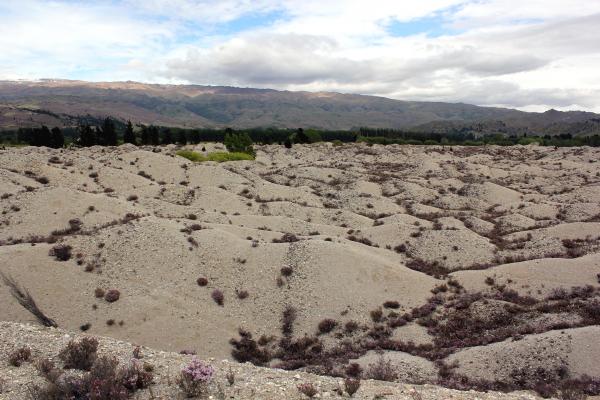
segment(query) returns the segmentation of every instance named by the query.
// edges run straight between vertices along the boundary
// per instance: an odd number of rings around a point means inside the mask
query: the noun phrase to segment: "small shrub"
[[[85,337],[78,341],[71,340],[63,350],[59,354],[59,358],[63,361],[65,369],[71,369],[90,370],[90,369],[96,360],[97,356],[98,341],[94,338]]]
[[[239,330],[240,339],[238,340],[232,338],[229,343],[233,346],[231,354],[235,360],[241,363],[250,362],[255,365],[261,366],[270,361],[272,357],[268,349],[259,347],[259,344],[266,345],[268,342],[267,338],[261,338],[258,343],[253,338],[251,333],[241,328]]]
[[[111,289],[107,291],[104,297],[105,301],[110,302],[108,303],[116,302],[120,297],[120,291],[116,289]]]
[[[56,245],[51,248],[49,252],[49,255],[54,257],[59,261],[68,261],[72,256],[72,252],[71,254],[72,247],[68,245]]]
[[[86,323],[80,326],[80,330],[84,332],[89,330],[91,327],[91,323]]]
[[[390,360],[385,360],[382,355],[375,364],[370,364],[367,372],[367,376],[371,379],[379,380],[384,381],[393,381],[397,379],[397,373]]]
[[[359,390],[360,386],[361,383],[359,379],[347,378],[344,381],[344,387],[347,394],[351,397]]]
[[[126,388],[131,392],[141,389],[145,389],[153,383],[153,369],[152,365],[143,363],[137,359],[133,358],[128,365],[120,370],[119,379]]]
[[[206,286],[208,283],[208,279],[204,277],[199,277],[197,280],[197,284],[202,287]]]
[[[372,310],[370,313],[371,318],[373,322],[378,323],[376,322],[381,322],[383,319],[383,312],[380,307],[379,309]]]
[[[244,290],[241,290],[237,291],[236,289],[236,294],[238,298],[238,299],[242,300],[247,298],[249,295],[248,291]]]
[[[345,372],[348,377],[356,378],[360,377],[363,371],[362,367],[357,363],[351,363],[345,368]]]
[[[293,325],[295,321],[296,317],[296,310],[294,307],[287,305],[283,312],[281,320],[282,324],[282,328],[281,328],[283,336],[291,336],[293,332]]]
[[[45,185],[49,183],[49,179],[47,177],[43,176],[41,177],[37,177],[35,180],[41,184],[43,184]]]
[[[189,364],[182,369],[178,381],[178,383],[183,392],[188,398],[201,396],[207,392],[214,376],[214,368],[195,357],[193,357]]]
[[[385,308],[392,309],[397,309],[400,307],[400,303],[397,301],[387,301],[383,303],[383,307]]]
[[[127,198],[127,201],[134,201],[138,200],[138,196],[134,194],[133,195],[129,195]]]
[[[337,322],[335,320],[331,319],[324,319],[318,323],[318,330],[320,334],[325,334],[331,332],[337,326]]]
[[[31,352],[30,348],[26,347],[21,347],[10,353],[8,360],[10,365],[17,367],[19,367],[25,362],[29,361],[31,357]]]
[[[292,267],[286,266],[285,266],[281,268],[280,272],[282,276],[288,277],[292,275],[293,271]]]
[[[50,359],[45,358],[40,360],[36,364],[36,368],[39,374],[46,379],[52,382],[56,381],[56,380],[61,373],[61,371],[57,369],[54,363]]]
[[[215,289],[211,294],[212,299],[220,306],[223,306],[224,302],[224,295],[222,291],[218,289]]]
[[[276,238],[271,241],[274,243],[290,243],[299,241],[299,240],[294,234],[290,233],[284,233],[281,238],[277,239]]]
[[[235,382],[235,374],[231,368],[230,367],[226,375],[226,379],[229,385],[232,386]]]
[[[310,398],[313,398],[318,392],[316,388],[315,388],[313,384],[306,382],[297,386],[298,391],[299,391],[306,396]]]
[[[352,333],[356,331],[359,327],[358,323],[355,321],[347,321],[344,327],[346,333]]]
[[[105,290],[101,288],[96,288],[94,292],[95,297],[98,298],[103,298],[105,295]]]

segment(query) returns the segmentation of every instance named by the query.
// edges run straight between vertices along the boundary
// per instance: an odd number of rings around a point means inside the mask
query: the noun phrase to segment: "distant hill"
[[[494,133],[591,134],[600,132],[600,115],[587,112],[562,112],[551,110],[544,113],[528,113],[511,109],[484,107],[458,103],[400,101],[382,97],[324,92],[297,92],[231,87],[187,85],[159,85],[130,82],[93,83],[81,81],[53,80],[34,81],[0,81],[0,130],[44,124],[51,126],[74,126],[83,118],[97,119],[109,116],[138,123],[192,128],[229,126],[236,128],[264,127],[337,129],[344,130],[361,127],[405,129],[442,132],[465,131],[486,134]]]

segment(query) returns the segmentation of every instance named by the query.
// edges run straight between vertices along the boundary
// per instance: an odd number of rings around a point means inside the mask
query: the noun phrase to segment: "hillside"
[[[597,114],[582,112],[560,112],[553,110],[543,113],[527,113],[515,110],[448,103],[399,101],[380,97],[334,93],[295,92],[258,89],[188,85],[157,85],[129,82],[97,83],[57,80],[45,80],[37,82],[0,82],[0,129],[13,129],[44,124],[51,126],[74,126],[82,115],[102,118],[109,116],[138,123],[184,127],[220,127],[249,128],[254,127],[313,128],[345,130],[365,126],[375,128],[410,128],[443,131],[472,131],[476,133],[568,133],[587,134],[600,132]]]
[[[177,146],[145,147],[132,146],[53,149],[34,147],[0,149],[0,272],[30,292],[39,307],[63,329],[114,338],[167,351],[193,350],[202,358],[213,357],[333,376],[381,376],[373,366],[388,361],[393,372],[386,379],[417,384],[432,383],[455,388],[510,391],[533,388],[547,395],[559,395],[567,386],[600,394],[600,238],[600,150],[596,148],[415,146],[320,145],[258,146],[256,161],[194,163],[176,155]],[[0,281],[0,320],[34,324],[37,320],[19,304],[7,285]],[[198,152],[222,149],[221,143],[186,147]]]
[[[319,398],[350,398],[338,393],[344,389],[343,379],[326,377],[302,372],[277,370],[255,367],[251,365],[211,359],[208,363],[215,368],[216,376],[209,393],[215,399],[251,399],[274,400],[286,399],[295,400],[308,399],[298,391],[297,386],[304,383],[310,383],[317,389]],[[70,340],[85,337],[65,330],[43,328],[15,323],[0,322],[0,376],[4,383],[0,391],[0,400],[20,400],[29,396],[29,389],[34,385],[42,385],[43,381],[35,370],[34,363],[47,358],[57,360],[56,356]],[[530,393],[507,394],[491,392],[484,394],[476,392],[462,392],[429,385],[411,385],[369,380],[365,380],[353,398],[358,400],[363,399],[427,400],[442,399],[465,400],[535,400],[540,398]],[[184,399],[183,395],[176,383],[177,374],[190,360],[192,356],[141,347],[141,361],[153,367],[153,383],[148,389],[137,392],[135,399]],[[136,348],[133,344],[100,336],[99,356],[115,357],[123,366],[128,364]],[[20,367],[9,366],[6,355],[26,344],[32,351],[31,361],[23,363]],[[225,376],[232,372],[235,381],[230,385]]]

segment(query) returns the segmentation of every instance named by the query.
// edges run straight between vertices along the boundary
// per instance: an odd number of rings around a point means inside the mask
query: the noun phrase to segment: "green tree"
[[[190,135],[190,142],[194,144],[198,144],[200,141],[200,134],[199,130],[193,130]]]
[[[187,139],[185,131],[181,130],[180,130],[178,134],[176,142],[181,145],[186,145],[187,143]]]
[[[148,145],[151,143],[150,136],[150,130],[148,126],[142,125],[141,130],[141,144],[144,145]]]
[[[236,133],[231,131],[225,134],[224,143],[229,152],[240,152],[255,155],[255,152],[252,145],[253,145],[252,139],[250,137],[246,132],[242,132]]]
[[[136,138],[133,127],[132,123],[128,120],[125,130],[123,138],[124,143],[129,143],[134,145],[138,144],[136,142]]]
[[[291,137],[288,136],[285,140],[284,142],[284,146],[289,149],[292,148],[292,142]]]
[[[111,118],[108,117],[104,120],[102,128],[98,128],[98,144],[106,146],[117,146],[117,137],[116,128],[114,123]]]
[[[43,127],[33,129],[31,134],[31,138],[30,145],[35,146],[42,146],[51,147],[51,131],[45,126],[41,126]]]
[[[149,134],[150,144],[155,145],[159,145],[160,143],[160,141],[159,128],[155,126],[150,126],[149,130]]]
[[[55,148],[60,148],[64,147],[64,136],[60,128],[56,127],[55,127],[51,130],[50,141],[50,147]]]
[[[165,128],[162,141],[162,144],[167,145],[167,144],[171,144],[174,142],[173,137],[169,128]]]
[[[77,129],[78,135],[77,143],[82,146],[85,147],[93,146],[97,144],[97,137],[96,132],[92,129],[90,125],[86,124],[82,124],[84,125],[79,125]]]
[[[299,128],[296,133],[294,142],[303,144],[310,143],[310,140],[308,136],[307,136],[302,128]]]

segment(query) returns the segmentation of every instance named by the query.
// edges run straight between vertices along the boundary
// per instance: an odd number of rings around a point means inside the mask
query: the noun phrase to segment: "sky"
[[[461,102],[487,106],[504,106],[529,111],[543,111],[548,109],[600,111],[600,0],[219,0],[0,0],[0,80],[67,79],[94,81],[135,81],[156,83],[215,85],[367,94],[406,100]]]

